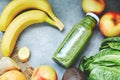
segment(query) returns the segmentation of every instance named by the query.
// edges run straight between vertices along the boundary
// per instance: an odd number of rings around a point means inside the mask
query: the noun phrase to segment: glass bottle
[[[93,30],[98,22],[99,22],[99,20],[98,16],[93,13],[87,13],[85,18],[84,18],[72,28],[65,38],[56,51],[53,55],[52,59],[53,57],[53,61],[54,60],[58,63],[62,65],[67,68],[69,68],[72,64],[77,58],[80,54],[83,49],[91,37],[93,32]]]

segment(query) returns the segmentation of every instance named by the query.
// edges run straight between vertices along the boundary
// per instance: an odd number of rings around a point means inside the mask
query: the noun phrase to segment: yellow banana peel
[[[21,32],[30,25],[35,23],[39,23],[46,22],[54,26],[58,27],[60,25],[56,24],[58,23],[54,21],[49,18],[43,11],[35,10],[30,10],[32,11],[28,11],[24,12],[16,17],[9,25],[6,31],[5,32],[5,33],[2,40],[1,47],[2,52],[3,56],[7,56],[5,57],[11,56],[12,53],[16,44],[16,42]]]
[[[15,17],[22,12],[29,9],[35,9],[43,11],[47,14],[50,15],[48,16],[52,18],[50,19],[52,19],[60,26],[57,26],[60,31],[62,31],[64,27],[63,23],[57,18],[53,12],[49,3],[47,0],[14,0],[12,1],[6,6],[1,15],[0,22],[0,31],[5,31],[6,30],[8,26]]]

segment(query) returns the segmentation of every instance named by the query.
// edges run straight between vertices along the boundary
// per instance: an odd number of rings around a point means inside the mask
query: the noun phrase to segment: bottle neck
[[[93,17],[89,15],[88,15],[83,19],[82,23],[85,27],[89,28],[94,29],[97,23],[96,19]]]

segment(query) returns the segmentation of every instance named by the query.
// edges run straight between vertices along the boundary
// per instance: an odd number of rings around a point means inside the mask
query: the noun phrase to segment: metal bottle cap
[[[98,25],[99,21],[99,18],[96,14],[92,13],[87,13],[86,16],[88,15],[91,16],[96,19]]]

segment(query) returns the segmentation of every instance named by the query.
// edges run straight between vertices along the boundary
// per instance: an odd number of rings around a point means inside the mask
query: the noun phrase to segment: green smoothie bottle
[[[93,30],[99,21],[99,20],[98,16],[93,13],[87,13],[85,18],[83,18],[83,20],[76,24],[70,31],[66,37],[56,51],[53,55],[52,59],[53,57],[53,61],[54,60],[58,63],[62,65],[67,68],[69,68],[72,64],[77,58],[81,53],[81,52],[85,46],[86,44],[89,40],[92,35]]]

